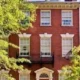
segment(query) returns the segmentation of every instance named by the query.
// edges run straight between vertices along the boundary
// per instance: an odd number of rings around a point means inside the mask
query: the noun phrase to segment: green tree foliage
[[[72,50],[72,54],[71,63],[72,64],[65,66],[62,68],[63,72],[62,74],[66,76],[66,80],[79,80],[80,78],[80,46],[76,47],[75,46]]]
[[[24,0],[0,0],[0,70],[2,69],[9,70],[7,71],[12,70],[22,70],[23,68],[23,66],[22,65],[18,65],[15,63],[19,62],[23,62],[25,61],[30,62],[29,60],[21,58],[20,60],[20,58],[18,59],[12,58],[14,57],[10,58],[8,55],[8,51],[7,53],[8,46],[12,46],[16,48],[20,48],[19,47],[11,43],[8,43],[7,39],[10,34],[13,33],[18,33],[22,30],[25,30],[29,28],[30,27],[32,27],[32,22],[36,21],[35,20],[35,12],[36,8],[33,4],[25,2]],[[13,80],[13,78],[8,74],[6,74],[7,78],[6,76],[7,80]],[[30,14],[30,16],[26,16],[26,14],[24,14],[28,11],[30,11],[31,16]]]

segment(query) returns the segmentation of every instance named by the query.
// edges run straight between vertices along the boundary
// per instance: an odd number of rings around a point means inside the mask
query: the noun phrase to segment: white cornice
[[[45,67],[42,68],[37,70],[36,69],[35,73],[40,72],[46,71],[51,73],[55,72],[54,71]]]
[[[23,70],[22,70],[17,71],[21,74],[25,73],[26,74],[30,74],[31,70],[25,69]]]
[[[45,33],[44,34],[40,34],[38,35],[42,38],[46,37],[50,38],[52,35],[53,34],[49,34]]]
[[[17,35],[21,38],[24,37],[28,37],[28,38],[32,35],[30,34],[23,33],[22,35],[21,33]]]
[[[67,33],[65,34],[61,34],[61,35],[62,38],[71,37],[69,38],[74,37],[74,34],[71,34]]]

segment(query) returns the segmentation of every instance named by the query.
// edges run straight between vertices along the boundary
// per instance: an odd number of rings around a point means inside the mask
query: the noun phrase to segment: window
[[[9,72],[10,71],[6,71],[2,69],[0,72],[0,80],[8,80],[6,76]]]
[[[30,17],[30,11],[26,11],[26,16],[29,17]]]
[[[59,75],[59,79],[57,80],[65,80],[69,77],[71,73],[70,69],[69,71],[68,69],[65,75],[64,72],[63,70],[58,70]],[[66,74],[68,74],[68,76],[67,78]]]
[[[20,75],[20,80],[28,80],[27,77],[27,75]]]
[[[51,10],[41,10],[41,20],[40,25],[43,26],[51,26]]]
[[[30,72],[32,71],[25,69],[21,71],[19,71],[19,80],[30,80]]]
[[[41,38],[41,56],[49,56],[51,52],[51,39],[49,38]]]
[[[72,49],[73,45],[73,39],[71,38],[62,38],[62,56],[64,56]]]
[[[8,80],[5,76],[5,74],[0,74],[1,76],[0,75],[0,80]]]
[[[65,78],[66,76],[62,74],[62,70],[58,70],[59,75],[59,79],[57,80],[65,80]]]
[[[30,38],[31,34],[22,33],[24,34],[19,34],[19,48],[20,46],[19,52],[19,56],[29,56],[30,50]]]
[[[20,38],[20,56],[29,56],[30,44],[30,39],[28,38]]]
[[[67,54],[72,50],[73,44],[73,36],[75,35],[71,34],[66,33],[68,34],[64,34],[60,35],[62,36],[62,57],[66,57]]]
[[[73,14],[72,10],[62,10],[62,26],[72,26],[73,24]]]
[[[40,34],[40,47],[41,53],[41,57],[50,57],[51,55],[51,38],[52,34],[51,34],[43,33],[45,34]]]
[[[26,13],[24,10],[25,16],[25,17],[23,20],[22,19],[20,23],[22,27],[29,26],[30,20],[30,11],[26,11]]]

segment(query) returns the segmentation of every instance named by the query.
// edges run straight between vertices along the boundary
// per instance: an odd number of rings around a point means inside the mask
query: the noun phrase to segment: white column
[[[40,74],[36,73],[36,80],[39,80],[39,75]]]
[[[79,8],[79,46],[80,44],[80,6]]]
[[[52,73],[50,73],[49,80],[53,80],[52,77],[53,79],[52,74]]]

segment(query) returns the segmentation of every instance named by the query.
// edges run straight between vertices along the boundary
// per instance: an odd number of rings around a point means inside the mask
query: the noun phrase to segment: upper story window
[[[20,49],[19,52],[19,56],[29,56],[30,50],[30,36],[32,35],[28,34],[27,34],[23,33],[25,34],[19,34],[19,45]]]
[[[40,45],[41,57],[50,57],[51,55],[51,38],[52,34],[48,34],[46,33],[44,34],[40,34]]]
[[[41,12],[40,19],[41,17],[40,21],[40,25],[43,26],[51,26],[51,10],[41,10]]]
[[[20,23],[22,27],[29,26],[30,20],[30,11],[28,10],[23,12],[25,13],[25,17],[22,21],[21,19],[21,23]]]
[[[73,11],[71,10],[62,10],[62,26],[73,26]]]
[[[72,50],[73,44],[73,36],[75,35],[71,34],[67,34],[69,33],[65,34],[61,34],[62,40],[62,57],[66,57],[67,54]]]
[[[30,11],[28,9],[25,13],[27,17],[30,17]]]

